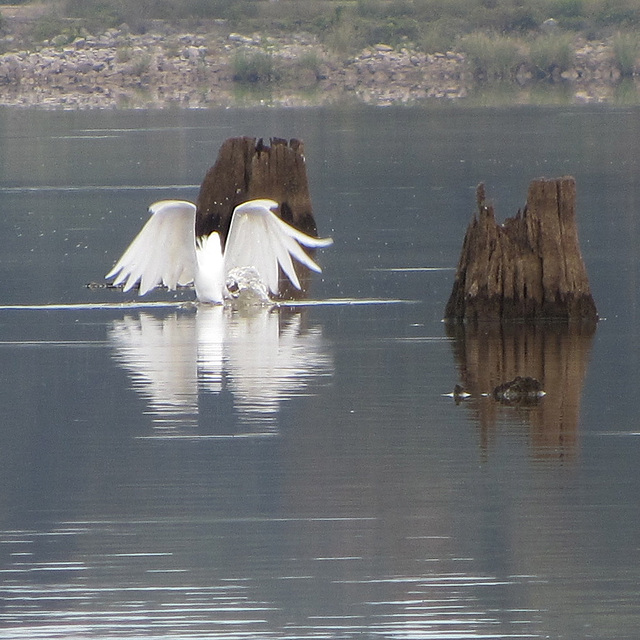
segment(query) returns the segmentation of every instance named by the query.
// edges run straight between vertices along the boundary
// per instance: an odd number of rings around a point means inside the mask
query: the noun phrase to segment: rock
[[[535,404],[546,394],[542,387],[542,385],[536,378],[516,376],[513,380],[501,384],[495,387],[492,394],[494,399],[502,403],[511,405],[516,404],[520,405]]]
[[[261,42],[253,38],[236,33],[231,33],[228,37],[229,41],[241,44],[248,45],[257,45]]]
[[[590,102],[591,100],[589,94],[585,91],[579,91],[574,94],[574,98],[577,102],[586,104]]]

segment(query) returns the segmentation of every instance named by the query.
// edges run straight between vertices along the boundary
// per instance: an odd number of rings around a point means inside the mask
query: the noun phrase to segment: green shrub
[[[495,80],[505,80],[511,78],[515,73],[518,67],[524,60],[518,44],[513,38],[495,34],[473,33],[462,37],[458,42],[458,49],[464,52],[474,74],[477,78],[490,81]]]
[[[80,20],[83,26],[92,32],[100,32],[110,28],[116,27],[124,23],[128,24],[134,32],[141,33],[145,31],[149,20],[154,19],[170,20],[180,17],[181,5],[173,0],[136,0],[136,2],[129,2],[125,0],[64,0],[63,9],[65,15]]]
[[[342,6],[337,6],[330,25],[322,37],[327,46],[340,54],[346,55],[354,53],[362,49],[365,45],[365,40],[362,33],[361,22],[353,12],[347,10]]]
[[[468,19],[469,15],[474,12],[474,8],[469,0],[423,0],[423,2],[416,3],[416,17],[426,22],[436,22],[440,20],[453,18]]]
[[[232,62],[233,68],[233,79],[237,82],[250,84],[270,82],[278,79],[272,55],[268,53],[259,51],[249,52],[240,50],[235,55]]]
[[[231,0],[185,0],[182,4],[181,13],[181,17],[210,18],[223,18],[227,13],[229,8],[232,4]]]
[[[605,26],[632,27],[640,25],[640,4],[635,0],[600,0],[595,11],[595,19],[597,23]]]
[[[132,59],[131,63],[130,70],[131,75],[141,76],[149,72],[151,66],[152,58],[151,54],[145,53],[140,53]]]
[[[322,59],[316,51],[312,50],[307,52],[303,53],[297,61],[298,68],[307,69],[313,71],[317,75],[319,71],[322,64]]]
[[[165,55],[169,58],[179,58],[181,54],[182,48],[181,43],[177,40],[172,38],[164,41],[164,51]]]
[[[240,1],[236,0],[235,2],[222,3],[218,6],[224,7],[224,12],[219,16],[233,23],[242,25],[259,17],[259,13],[258,2],[252,1]]]
[[[574,50],[572,38],[568,34],[558,33],[538,37],[531,43],[529,55],[530,62],[539,77],[550,77],[554,72],[562,73],[571,67],[574,61]]]
[[[632,76],[635,72],[640,51],[640,38],[638,34],[626,33],[619,33],[613,39],[612,43],[615,60],[619,70],[623,76]]]
[[[420,36],[420,30],[417,21],[411,18],[405,17],[390,17],[380,22],[373,22],[364,26],[364,40],[366,45],[374,45],[378,43],[384,43],[395,46],[407,40],[418,41]]]
[[[59,35],[64,31],[66,25],[64,21],[57,16],[52,14],[44,15],[34,21],[30,31],[30,35],[35,41],[40,42],[46,40],[50,40]]]
[[[541,15],[534,6],[522,5],[517,4],[504,10],[499,15],[497,21],[497,26],[502,33],[519,32],[519,33],[531,31],[537,29],[543,20]]]
[[[549,5],[549,12],[550,16],[556,19],[565,18],[574,18],[583,17],[585,14],[585,5],[584,0],[553,0]]]
[[[445,52],[454,48],[460,30],[455,20],[443,19],[428,25],[423,31],[420,39],[418,43],[420,48],[427,53]]]
[[[297,0],[279,0],[275,2],[252,2],[247,5],[253,11],[250,18],[245,14],[240,16],[239,26],[245,31],[249,29],[260,31],[266,30],[297,31],[309,31],[318,33],[329,26],[331,22],[334,8],[334,2],[330,8],[323,2],[312,2]],[[223,17],[229,17],[228,11]]]
[[[117,63],[126,63],[132,61],[133,53],[131,47],[127,46],[121,46],[116,51],[115,59]]]
[[[640,96],[634,79],[627,77],[625,77],[616,85],[614,95],[614,104],[623,106],[630,105],[635,106],[639,103]]]
[[[53,13],[44,15],[35,20],[32,25],[29,32],[29,38],[35,42],[51,41],[56,46],[63,46],[71,42],[81,35],[82,30],[79,24],[73,21],[63,19]]]
[[[85,28],[92,32],[99,32],[116,26],[125,22],[124,16],[115,3],[108,0],[66,0],[64,7],[64,13],[66,16],[80,20]]]
[[[382,4],[379,0],[357,0],[356,5],[356,12],[358,16],[366,18],[378,18],[384,11]]]

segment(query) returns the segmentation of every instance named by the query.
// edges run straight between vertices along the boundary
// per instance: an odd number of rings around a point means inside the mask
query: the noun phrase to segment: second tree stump
[[[576,187],[574,177],[565,177],[556,179],[538,179],[531,182],[525,208],[501,225],[496,222],[493,206],[486,202],[484,184],[477,187],[477,212],[469,226],[464,241],[452,291],[445,312],[445,319],[459,321],[507,320],[555,320],[597,322],[597,312],[579,245],[575,212]]]

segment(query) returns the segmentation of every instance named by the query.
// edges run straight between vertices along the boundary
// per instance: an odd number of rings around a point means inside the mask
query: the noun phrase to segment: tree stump
[[[445,319],[458,321],[511,320],[553,320],[597,322],[597,312],[579,245],[575,213],[576,184],[573,177],[554,179],[537,179],[530,183],[526,206],[501,226],[496,222],[493,207],[486,201],[484,185],[480,184],[477,189],[477,211],[466,233],[452,291],[445,312]]]
[[[312,211],[302,142],[295,139],[288,141],[273,137],[268,147],[263,140],[249,137],[228,138],[221,147],[215,164],[208,171],[201,186],[197,200],[196,225],[196,237],[208,235],[214,231],[219,232],[224,246],[234,208],[243,202],[259,198],[268,198],[280,203],[280,216],[289,224],[312,236],[318,235]]]
[[[252,199],[267,198],[279,203],[279,215],[286,222],[309,235],[317,237],[317,229],[312,210],[302,141],[294,139],[289,141],[278,138],[271,138],[269,147],[262,140],[250,137],[228,138],[221,147],[216,162],[208,171],[201,185],[196,204],[196,237],[206,236],[215,231],[219,232],[224,248],[233,212],[237,205]],[[281,277],[279,299],[297,299],[305,296],[311,276],[307,268],[296,262],[295,267],[303,290],[297,290],[286,277]]]

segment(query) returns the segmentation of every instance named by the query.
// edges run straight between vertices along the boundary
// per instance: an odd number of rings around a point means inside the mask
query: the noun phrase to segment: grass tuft
[[[475,77],[480,80],[490,81],[511,79],[515,74],[519,66],[524,60],[520,45],[514,38],[497,34],[471,33],[461,38],[458,42],[458,49],[464,52]]]
[[[640,35],[632,33],[618,33],[613,39],[612,44],[615,61],[622,76],[629,77],[634,75],[638,68],[638,60],[640,56]]]
[[[560,32],[537,37],[531,44],[529,56],[531,65],[535,71],[538,77],[547,78],[563,72],[570,68],[574,61],[574,55],[573,38],[567,34]]]
[[[270,53],[259,51],[252,52],[240,50],[235,55],[233,59],[233,78],[235,82],[246,84],[266,83],[276,81],[279,76],[275,68],[273,57]]]

